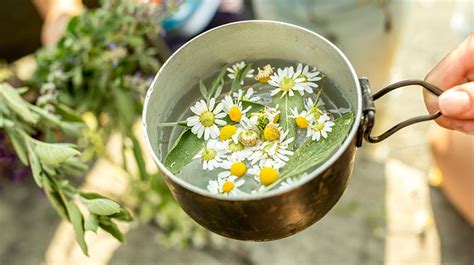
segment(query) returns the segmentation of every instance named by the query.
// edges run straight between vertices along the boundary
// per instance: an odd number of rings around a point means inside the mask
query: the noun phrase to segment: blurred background
[[[357,156],[353,176],[343,197],[333,210],[317,224],[287,239],[263,243],[241,242],[210,234],[192,222],[175,203],[164,184],[160,181],[153,163],[142,148],[138,109],[132,120],[133,134],[123,130],[123,123],[111,125],[120,109],[100,109],[93,104],[84,106],[79,100],[69,99],[88,130],[77,141],[88,169],[78,178],[68,179],[83,190],[105,194],[121,202],[132,211],[135,218],[131,223],[119,223],[118,227],[124,233],[126,242],[122,244],[101,231],[96,234],[88,232],[85,237],[89,247],[89,257],[85,256],[77,244],[72,227],[58,216],[42,190],[36,186],[28,168],[21,165],[0,127],[0,264],[337,264],[474,264],[474,177],[471,163],[474,159],[474,137],[437,128],[433,122],[410,126],[379,144],[364,143]],[[340,47],[352,63],[358,75],[368,77],[375,91],[393,82],[406,79],[423,79],[432,68],[474,30],[474,0],[293,0],[192,0],[158,1],[142,1],[146,5],[159,6],[161,16],[144,31],[158,31],[143,49],[136,49],[132,55],[139,58],[136,64],[127,61],[132,51],[125,49],[125,56],[120,55],[120,43],[136,43],[140,33],[119,31],[109,36],[110,23],[97,20],[85,25],[75,41],[92,40],[87,47],[93,49],[95,39],[106,48],[95,53],[99,57],[107,53],[108,63],[135,69],[122,83],[132,82],[129,87],[139,87],[140,91],[132,91],[125,85],[119,88],[136,95],[138,108],[151,78],[170,54],[191,38],[206,30],[229,22],[251,19],[262,19],[284,21],[303,26],[323,35]],[[0,4],[0,82],[7,81],[15,86],[38,87],[24,97],[36,104],[48,94],[44,84],[54,84],[57,100],[48,101],[53,107],[62,100],[63,85],[79,88],[77,75],[85,82],[95,82],[94,71],[102,73],[103,61],[96,61],[92,58],[69,62],[70,72],[65,71],[66,64],[55,66],[68,53],[81,52],[84,46],[68,49],[67,39],[78,26],[66,26],[73,16],[98,11],[103,19],[113,19],[111,8],[119,18],[124,11],[109,3],[102,7],[100,1],[61,0],[2,0]],[[413,87],[394,92],[377,102],[376,133],[412,116],[425,113],[421,89]],[[124,73],[109,69],[107,85]],[[48,48],[55,45],[65,49],[52,55]],[[92,62],[97,66],[86,72],[85,65]],[[56,80],[72,78],[70,83]],[[70,33],[61,38],[65,29]],[[95,32],[90,27],[102,28]]]

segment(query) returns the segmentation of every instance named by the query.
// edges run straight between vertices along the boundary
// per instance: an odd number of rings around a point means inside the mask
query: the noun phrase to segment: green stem
[[[186,127],[187,122],[185,121],[176,121],[178,122],[173,122],[159,123],[158,122],[157,127],[165,127],[180,126],[184,126]]]

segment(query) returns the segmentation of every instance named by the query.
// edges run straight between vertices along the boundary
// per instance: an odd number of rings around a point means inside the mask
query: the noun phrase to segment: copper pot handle
[[[368,79],[364,77],[359,79],[362,91],[362,119],[358,134],[357,142],[357,146],[360,147],[363,139],[371,143],[377,143],[386,139],[401,129],[410,125],[425,121],[433,120],[441,116],[442,114],[439,110],[432,114],[418,116],[399,123],[383,133],[377,136],[372,136],[371,134],[375,120],[375,110],[374,101],[382,97],[386,94],[396,89],[408,86],[415,85],[421,86],[425,89],[437,96],[441,95],[444,91],[431,84],[421,80],[405,80],[397,82],[383,88],[372,95]]]

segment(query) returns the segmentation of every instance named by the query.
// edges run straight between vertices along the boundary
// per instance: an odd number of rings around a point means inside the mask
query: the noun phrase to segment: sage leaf
[[[21,162],[25,165],[29,165],[28,160],[28,158],[24,141],[19,134],[15,133],[11,128],[5,128],[7,134],[12,144],[15,151]]]
[[[123,221],[129,222],[133,220],[133,218],[129,212],[125,209],[123,208],[121,208],[119,212],[111,215],[108,217],[115,219]]]
[[[28,151],[28,156],[30,168],[32,172],[33,177],[37,185],[42,188],[43,186],[43,181],[42,168],[39,160],[36,153],[35,153],[31,142],[26,142],[26,146]]]
[[[300,112],[304,107],[304,102],[303,97],[298,93],[296,93],[292,96],[286,95],[282,97],[278,94],[274,97],[272,103],[274,107],[278,107],[279,112],[280,110],[280,118],[279,122],[283,130],[284,131],[288,131],[287,139],[291,138],[296,136],[296,132],[297,128],[294,118],[288,117],[291,115],[291,111],[295,108]],[[290,145],[290,149],[294,145],[294,141]]]
[[[41,160],[45,164],[49,166],[56,167],[70,158],[80,154],[80,152],[66,144],[60,144],[56,143],[54,144],[50,143],[46,143],[38,141],[35,141],[35,148],[34,150],[36,154]]]
[[[103,228],[102,229],[110,234],[118,240],[118,241],[123,242],[124,240],[123,234],[121,232],[118,228],[116,224],[108,217],[99,216],[98,219],[99,223],[99,227]]]
[[[335,124],[332,129],[327,138],[322,138],[318,141],[314,141],[309,137],[294,153],[290,158],[286,165],[282,168],[281,173],[282,178],[290,177],[300,175],[317,166],[323,162],[339,148],[347,136],[352,124],[354,118],[352,112],[335,119]]]
[[[133,134],[133,133],[130,134],[130,138],[132,141],[132,149],[134,156],[139,172],[139,176],[141,180],[145,180],[149,179],[148,173],[147,173],[145,161],[142,154],[143,154],[139,142]]]
[[[5,100],[5,102],[10,109],[16,112],[16,114],[29,123],[34,124],[37,122],[39,117],[29,109],[29,104],[20,96],[19,92],[9,85],[5,83],[0,85],[0,94]]]
[[[117,203],[109,199],[101,198],[96,198],[98,199],[93,199],[88,201],[87,204],[87,209],[92,213],[102,216],[106,216],[114,214],[119,212],[120,210],[120,205]]]
[[[49,178],[44,178],[44,190],[47,197],[60,216],[67,220],[71,220],[70,219],[68,215],[66,203],[61,195],[56,189],[55,184],[50,182]]]
[[[66,204],[71,223],[72,223],[75,234],[76,240],[80,246],[84,254],[88,256],[88,249],[84,236],[84,220],[82,215],[79,209],[75,204],[71,203]]]
[[[127,127],[129,125],[131,126],[135,121],[137,114],[135,108],[135,103],[134,99],[130,97],[130,96],[127,92],[120,88],[116,88],[114,91],[116,107],[117,107],[118,113],[123,121],[125,121]]]
[[[90,214],[86,220],[84,226],[85,230],[87,231],[91,231],[95,233],[97,232],[99,225],[97,217],[95,214]]]
[[[202,149],[202,145],[204,142],[204,138],[199,138],[194,134],[192,133],[190,129],[185,129],[182,133],[178,138],[176,142],[166,156],[164,165],[174,174],[179,173],[183,167],[190,163],[194,156]]]

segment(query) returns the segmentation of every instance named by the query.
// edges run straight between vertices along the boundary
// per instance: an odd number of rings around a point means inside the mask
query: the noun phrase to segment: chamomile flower
[[[313,141],[319,141],[321,137],[326,138],[327,138],[328,134],[328,132],[332,132],[332,128],[335,124],[328,115],[327,113],[323,113],[317,120],[315,120],[313,124],[312,123],[310,127],[308,127],[306,137],[311,137]]]
[[[248,173],[254,175],[254,179],[261,184],[265,186],[266,186],[270,185],[276,181],[280,178],[280,175],[278,169],[269,164],[264,164],[266,165],[250,168]]]
[[[291,110],[291,115],[287,116],[295,119],[295,122],[298,127],[301,128],[305,129],[308,128],[313,119],[313,115],[311,115],[305,110],[301,112],[298,112],[297,108],[295,108]]]
[[[305,88],[305,78],[299,77],[299,73],[295,72],[293,67],[287,67],[283,69],[278,69],[277,72],[273,74],[267,83],[277,88],[271,91],[271,97],[281,92],[281,98],[287,94],[290,96],[294,96],[295,92],[301,93],[299,94],[304,96]]]
[[[310,115],[312,120],[317,120],[323,113],[320,107],[321,101],[319,100],[316,102],[312,102],[314,101],[310,98],[307,98],[304,104],[308,115]]]
[[[265,84],[269,81],[272,74],[274,73],[273,68],[271,65],[267,64],[261,69],[262,68],[258,68],[258,72],[255,78],[258,81],[263,84]]]
[[[235,157],[229,157],[229,159],[222,162],[221,167],[227,170],[219,174],[219,177],[223,177],[233,175],[238,177],[242,177],[247,171],[247,166],[244,161],[239,159]]]
[[[307,65],[303,66],[303,64],[299,63],[296,69],[296,73],[299,73],[298,77],[304,79],[303,85],[305,88],[305,92],[309,93],[313,93],[313,89],[311,88],[317,88],[318,86],[319,85],[314,82],[321,80],[322,78],[318,75],[320,75],[320,72],[315,68],[314,67],[312,71],[309,70],[309,66]]]
[[[278,123],[280,116],[280,111],[278,110],[278,106],[275,107],[277,108],[267,107],[266,107],[258,112],[252,113],[249,119],[248,126],[258,130],[263,131],[268,124],[271,123]]]
[[[269,165],[277,169],[283,167],[289,159],[293,154],[293,152],[289,150],[289,144],[295,141],[293,137],[286,139],[288,132],[288,130],[280,135],[279,141],[268,141],[262,142],[257,146],[252,154],[249,158],[252,164],[257,164],[261,166],[265,165]]]
[[[221,163],[225,158],[227,152],[223,143],[216,140],[211,139],[207,143],[203,148],[197,155],[192,158],[202,160],[203,170],[212,170],[221,167]]]
[[[227,68],[227,71],[230,73],[227,75],[231,80],[235,79],[239,71],[241,71],[244,67],[245,69],[246,63],[243,61],[240,62],[235,64],[231,67]],[[250,69],[246,74],[245,78],[253,78],[254,69]],[[241,83],[242,85],[243,83],[243,79]]]
[[[219,134],[219,129],[217,125],[222,126],[226,124],[225,120],[221,120],[227,115],[223,112],[222,113],[223,107],[222,103],[215,105],[215,99],[211,98],[208,104],[203,100],[198,101],[195,105],[191,106],[191,111],[196,115],[186,118],[187,126],[192,127],[192,133],[196,134],[198,138],[204,137],[205,140],[218,138]]]
[[[257,96],[254,96],[254,89],[251,87],[250,86],[244,94],[244,90],[240,89],[236,92],[233,93],[233,97],[237,99],[239,101],[245,100],[246,101],[254,102],[258,102],[261,98]]]
[[[240,102],[238,99],[236,103],[231,96],[227,95],[222,102],[224,111],[228,114],[229,118],[234,122],[239,123],[246,120],[247,119],[245,115],[251,108],[250,106],[244,109],[243,109],[241,100]]]
[[[238,140],[234,142],[233,138],[228,140],[224,142],[226,149],[228,153],[228,158],[231,159],[235,160],[242,161],[246,160],[253,152],[251,148],[246,147],[239,142]]]
[[[210,180],[207,187],[208,191],[212,194],[238,195],[242,194],[243,192],[238,189],[240,187],[245,183],[245,179],[239,179],[235,176],[230,176],[228,177],[222,178],[218,177],[217,180]]]
[[[297,179],[295,178],[286,178],[285,180],[281,182],[279,188],[277,189],[283,189],[294,186],[297,182]]]

